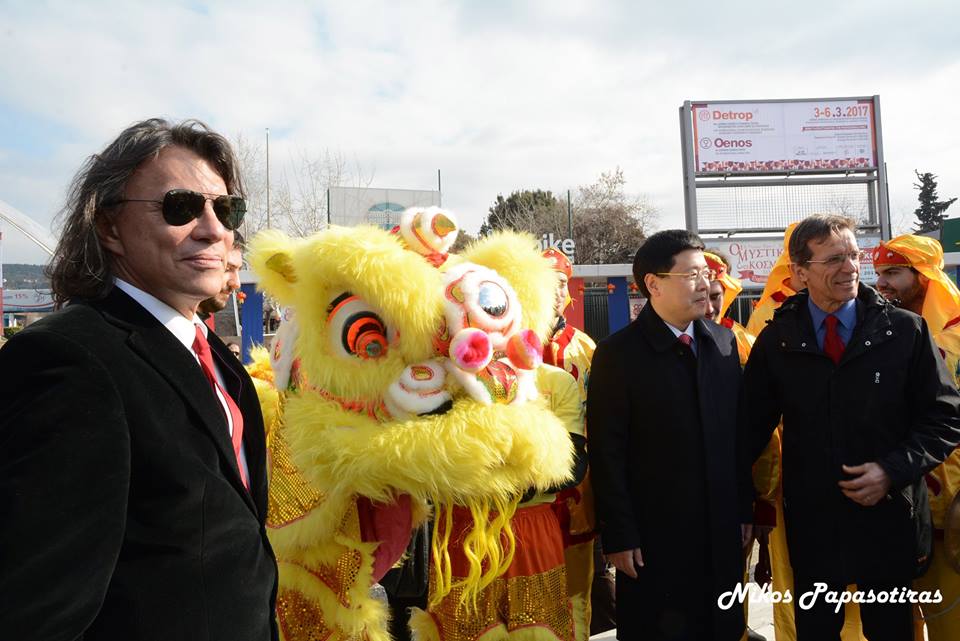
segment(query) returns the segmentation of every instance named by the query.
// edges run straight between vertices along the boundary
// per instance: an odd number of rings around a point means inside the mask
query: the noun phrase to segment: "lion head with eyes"
[[[265,396],[274,423],[270,427],[271,488],[268,524],[280,567],[278,619],[288,639],[307,616],[320,629],[386,639],[384,608],[367,596],[368,588],[401,556],[414,525],[425,518],[430,503],[441,511],[467,505],[475,515],[475,566],[464,588],[475,593],[492,573],[501,572],[512,553],[501,542],[510,541],[508,520],[493,527],[486,513],[512,514],[521,495],[529,488],[546,488],[568,477],[572,450],[563,424],[546,408],[535,387],[541,337],[550,331],[555,276],[529,236],[507,233],[483,239],[459,255],[446,254],[457,229],[450,215],[435,209],[406,211],[397,234],[370,227],[331,228],[305,239],[291,239],[277,232],[264,232],[254,241],[250,259],[264,289],[287,309],[271,355],[276,386],[273,397]],[[434,561],[442,566],[445,543],[434,537]],[[441,593],[452,588],[440,572],[436,577]]]

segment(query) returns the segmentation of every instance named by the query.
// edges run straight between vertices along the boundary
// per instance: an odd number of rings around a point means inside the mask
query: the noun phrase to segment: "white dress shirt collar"
[[[192,319],[188,319],[165,303],[148,293],[119,278],[115,278],[115,285],[127,294],[143,307],[176,337],[186,348],[192,352],[192,348],[196,335],[194,326],[199,325],[206,337],[208,328],[195,313]]]
[[[685,330],[681,331],[665,321],[664,322],[665,324],[678,339],[682,334],[686,334],[690,336],[692,343],[695,343],[694,327],[694,323],[692,322],[689,323]]]

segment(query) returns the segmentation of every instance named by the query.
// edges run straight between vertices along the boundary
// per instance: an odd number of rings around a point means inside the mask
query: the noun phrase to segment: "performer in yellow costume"
[[[778,427],[773,436],[767,450],[758,461],[768,460],[764,474],[759,467],[754,466],[754,481],[760,495],[768,497],[768,504],[772,501],[773,513],[758,518],[766,522],[775,521],[775,526],[769,534],[769,548],[773,590],[782,594],[789,590],[794,599],[791,603],[775,603],[773,607],[775,632],[777,641],[796,641],[794,604],[799,595],[795,594],[792,568],[787,547],[783,512],[781,483],[782,477],[780,441],[783,427]],[[789,253],[789,241],[796,223],[792,223],[786,227],[783,245],[783,250],[770,273],[761,296],[747,324],[747,332],[755,337],[762,331],[780,305],[797,292],[792,283],[791,263]],[[842,641],[868,641],[862,634],[858,604],[848,602],[845,606],[845,618],[841,636]]]
[[[583,641],[589,637],[591,616],[591,589],[595,571],[594,560],[595,520],[592,488],[588,473],[580,484],[559,493],[555,506],[564,532],[564,538],[568,593],[573,602],[578,621],[584,621],[586,625],[577,627],[577,641]],[[591,361],[596,345],[588,335],[566,322],[564,312],[571,302],[567,284],[573,273],[572,265],[566,255],[553,247],[542,254],[552,265],[557,277],[554,304],[555,323],[551,334],[544,347],[543,357],[544,363],[566,370],[578,384],[581,407],[585,408]]]
[[[912,235],[903,235],[880,244],[873,251],[874,266],[878,276],[877,289],[894,304],[919,314],[925,319],[956,383],[960,383],[960,290],[943,270],[943,251],[939,242],[931,238]],[[923,641],[923,620],[925,620],[929,641],[955,641],[960,638],[960,517],[960,448],[926,477],[929,499],[934,528],[934,549],[931,563],[926,573],[913,583],[916,590],[940,590],[944,600],[938,604],[923,604],[922,619],[917,625],[916,640]]]
[[[570,479],[574,450],[565,424],[547,407],[536,386],[544,337],[552,324],[552,270],[535,249],[533,237],[505,233],[482,239],[457,257],[446,253],[457,233],[452,218],[434,209],[405,211],[398,235],[371,227],[331,228],[303,240],[268,231],[254,240],[250,259],[263,288],[285,307],[285,318],[270,352],[271,373],[261,372],[258,388],[266,419],[271,477],[267,525],[280,570],[276,615],[284,641],[321,639],[387,641],[385,605],[370,597],[370,589],[404,552],[412,530],[434,506],[438,523],[432,543],[431,605],[413,618],[420,639],[465,638],[464,631],[486,639],[571,639],[573,627],[562,571],[554,589],[529,567],[516,567],[513,558],[521,556],[511,520],[524,491],[546,491]],[[456,634],[438,634],[435,623],[451,598],[463,624]],[[512,579],[494,607],[482,608],[478,597],[508,571]],[[545,595],[566,618],[546,621],[540,599]],[[450,539],[454,512],[464,515],[463,539]],[[464,561],[453,571],[460,550]]]

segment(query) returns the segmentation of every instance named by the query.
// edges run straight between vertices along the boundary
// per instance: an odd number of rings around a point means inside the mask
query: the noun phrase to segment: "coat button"
[[[869,346],[871,345],[871,341],[867,340],[866,342],[865,340],[865,346]]]
[[[806,342],[802,342],[801,345],[801,347],[806,347]]]
[[[892,331],[891,330],[887,330],[886,333],[887,336],[891,336],[892,335]]]
[[[781,342],[781,347],[786,347],[786,343],[785,342]]]

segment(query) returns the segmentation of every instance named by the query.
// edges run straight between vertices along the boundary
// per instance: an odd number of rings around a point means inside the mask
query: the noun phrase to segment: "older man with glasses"
[[[174,124],[156,118],[131,125],[100,153],[90,157],[72,183],[64,227],[50,270],[54,295],[62,309],[18,334],[0,354],[0,545],[0,628],[5,639],[76,639],[268,641],[279,637],[273,613],[278,571],[264,528],[267,494],[264,428],[255,389],[241,364],[199,319],[197,305],[223,289],[227,259],[246,208],[236,160],[227,140],[195,120]]]
[[[735,336],[728,328],[703,319],[708,303],[709,284],[714,275],[703,256],[704,245],[696,235],[681,229],[654,233],[637,251],[633,268],[635,281],[648,301],[634,322],[600,342],[593,357],[587,409],[590,439],[589,452],[602,545],[608,560],[616,566],[617,635],[620,639],[736,641],[744,634],[743,607],[719,608],[718,596],[735,588],[742,578],[742,546],[750,537],[751,503],[749,469],[738,479],[736,421],[740,366]]]
[[[907,641],[913,638],[912,604],[922,596],[910,593],[911,582],[929,563],[931,536],[930,514],[923,476],[945,459],[960,441],[960,399],[923,319],[893,306],[875,291],[859,282],[861,256],[853,222],[840,216],[815,215],[802,220],[793,231],[789,245],[794,281],[802,291],[786,300],[756,340],[745,370],[741,411],[754,457],[764,449],[781,416],[783,421],[783,497],[788,544],[795,582],[794,597],[798,641],[839,640],[844,621],[843,599],[859,599],[864,633],[872,641]]]

